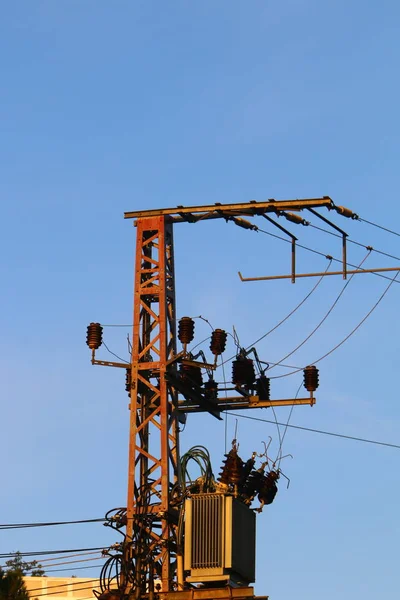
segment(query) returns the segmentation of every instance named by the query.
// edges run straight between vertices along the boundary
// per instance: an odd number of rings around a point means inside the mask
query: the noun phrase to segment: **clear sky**
[[[392,0],[322,2],[318,0],[245,1],[61,0],[20,0],[2,3],[0,23],[0,75],[1,329],[2,410],[0,424],[2,470],[0,505],[1,523],[94,518],[125,502],[128,414],[123,372],[90,366],[90,353],[84,342],[88,322],[131,323],[135,230],[122,217],[124,211],[169,206],[328,195],[366,219],[399,230],[399,3]],[[399,451],[290,429],[283,449],[294,456],[281,464],[291,483],[287,490],[283,479],[275,503],[258,516],[257,593],[276,599],[398,598],[399,483],[398,479]],[[284,242],[222,222],[175,226],[178,316],[203,314],[216,327],[237,330],[241,343],[247,346],[282,319],[311,289],[316,281],[240,283],[237,270],[249,277],[289,272],[290,250]],[[394,284],[375,312],[354,337],[321,364],[316,407],[297,407],[291,417],[292,424],[399,443],[398,358],[398,284]],[[387,281],[372,275],[355,276],[321,329],[287,363],[305,366],[329,350],[351,331],[384,291]],[[300,343],[322,319],[344,285],[342,279],[328,277],[295,315],[257,346],[261,359],[276,362]],[[0,532],[0,552],[106,546],[118,540],[100,524]],[[208,416],[192,416],[182,437],[182,450],[200,442],[212,450],[214,472],[218,475],[225,448],[225,427]],[[399,239],[368,225],[330,215],[354,240],[400,256]],[[244,460],[272,435],[274,453],[279,445],[276,426],[240,418],[237,431]],[[339,257],[340,241],[317,231],[284,223],[307,245]],[[293,397],[302,379],[299,374],[272,381],[272,398]],[[113,351],[127,358],[126,329],[105,329],[105,341]],[[298,250],[299,271],[325,270],[325,258]],[[373,253],[364,266],[397,266],[400,262]],[[367,252],[351,245],[348,261],[358,265]],[[227,421],[228,447],[237,423],[232,416]],[[72,570],[68,573],[96,577],[98,569]],[[198,323],[196,341],[209,334],[206,324]],[[251,416],[273,420],[270,410],[251,412]],[[289,411],[281,409],[277,417],[285,422]]]

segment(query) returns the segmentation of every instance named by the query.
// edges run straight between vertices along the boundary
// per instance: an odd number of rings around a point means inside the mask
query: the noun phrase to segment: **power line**
[[[329,255],[309,247],[303,245],[296,242],[296,247],[298,247],[328,259],[332,259],[333,261],[338,263],[343,264],[342,260]],[[262,229],[258,228],[260,232],[283,241],[290,244],[291,241],[283,237],[272,233]],[[391,278],[381,273],[373,272],[370,274],[386,279],[391,280]],[[347,262],[346,265],[354,268],[358,268],[354,264]],[[397,283],[400,283],[398,280]],[[363,269],[360,270],[363,271]]]
[[[396,260],[400,260],[400,257],[391,254],[377,249],[371,246],[361,243],[350,238],[346,237],[346,242],[356,245],[363,248],[368,249],[376,253]],[[342,235],[333,232],[329,230],[315,225],[309,222],[309,226],[320,231],[341,239],[342,239]]]
[[[84,566],[80,567],[73,567],[58,569],[45,569],[46,574],[48,573],[55,572],[72,571],[88,569],[103,567],[104,563],[99,563],[95,565]]]
[[[23,556],[28,556],[26,557],[35,556],[60,554],[77,553],[91,551],[102,551],[106,547],[102,547],[84,548],[79,549],[59,550],[52,550],[29,552],[0,553],[0,558],[4,559],[5,558],[13,558],[18,555]]]
[[[103,339],[102,343],[105,347],[107,351],[115,357],[117,358],[128,365],[129,365],[129,362],[128,362],[124,359],[119,356],[110,350],[104,341]]]
[[[374,311],[383,299],[389,290],[391,286],[396,280],[400,273],[398,271],[395,276],[386,288],[377,301],[358,324],[354,327],[352,331],[336,345],[330,350],[312,363],[314,365],[326,358],[344,344],[362,325],[369,317]],[[272,376],[271,379],[274,379],[286,377],[296,373],[303,369],[296,369],[296,370],[282,375],[276,376]]]
[[[73,592],[88,590],[92,590],[94,586],[95,587],[99,587],[100,584],[98,579],[95,579],[97,580],[93,580],[98,582],[97,586],[92,585],[78,588],[77,587],[73,588]],[[52,595],[60,595],[60,591],[50,592],[47,593],[43,588],[40,588],[40,591],[44,591],[44,593],[40,594],[35,594],[35,598],[47,596]],[[76,582],[82,584],[87,582]],[[32,591],[28,589],[28,593]],[[59,587],[61,586],[57,586],[55,587]],[[79,600],[81,599],[76,599]]]
[[[268,336],[287,321],[308,299],[316,290],[319,286],[324,278],[324,275],[322,275],[317,282],[301,301],[280,321],[273,327],[254,342],[245,348],[248,350],[257,344]],[[218,366],[220,366],[236,357],[234,355],[227,359]],[[330,259],[329,263],[325,271],[327,273],[332,263],[332,259]],[[268,363],[274,366],[281,363],[272,363]],[[287,366],[285,365],[279,365],[282,366]]]
[[[318,330],[320,328],[331,313],[339,301],[341,297],[351,282],[355,275],[356,274],[352,274],[347,281],[329,309],[320,321],[307,337],[290,352],[283,357],[277,364],[272,366],[271,369],[278,365],[282,362],[291,356],[305,344]],[[357,268],[359,269],[368,257],[371,254],[369,250],[367,254]]]
[[[106,520],[103,518],[98,518],[96,519],[74,520],[70,521],[48,522],[27,523],[13,524],[0,524],[0,530],[15,529],[37,527],[41,527],[63,525],[75,524],[92,523],[103,522]]]
[[[79,582],[69,582],[61,584],[61,583],[49,586],[47,586],[47,589],[52,589],[59,588],[68,587],[69,585],[76,586],[93,582],[98,581],[98,578],[95,578],[91,579],[86,580],[88,581],[83,582],[77,581]],[[40,591],[44,589],[41,587],[37,588],[35,588],[29,589],[29,592]]]
[[[400,449],[400,445],[364,438],[346,435],[338,433],[321,430],[285,423],[277,423],[280,425],[291,428],[325,435],[367,443]],[[269,423],[275,425],[275,421],[254,417],[249,416],[240,414],[230,413],[233,416],[244,418],[257,421]]]
[[[38,563],[37,568],[43,567],[44,570],[48,571],[48,567],[52,568],[52,567],[61,565],[80,564],[84,562],[87,562],[105,559],[105,557],[99,556],[99,552],[95,552],[96,556],[92,558],[88,558],[84,559],[68,561],[55,562],[55,563],[52,562],[48,565],[44,565],[41,563],[52,561],[55,559],[47,559],[36,561]],[[5,564],[0,565],[0,568],[9,569],[13,569],[9,565]],[[90,567],[74,567],[77,568],[92,568]],[[85,553],[88,554],[95,554],[93,553]],[[80,556],[78,555],[71,555],[74,556]]]
[[[380,229],[397,236],[400,237],[400,233],[396,232],[385,227],[369,221],[363,218],[359,217],[358,216],[358,221],[364,222],[370,225]]]

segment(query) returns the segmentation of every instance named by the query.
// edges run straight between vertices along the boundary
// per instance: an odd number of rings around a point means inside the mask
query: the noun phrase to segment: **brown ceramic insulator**
[[[222,470],[219,476],[219,482],[226,484],[238,484],[242,477],[243,472],[244,464],[242,460],[238,455],[236,450],[232,449],[227,455],[223,465]]]
[[[275,497],[278,490],[276,483],[277,479],[279,479],[279,472],[275,471],[270,471],[267,475],[262,478],[261,483],[259,490],[258,498],[262,503],[267,505],[272,503]]]
[[[126,372],[125,385],[125,389],[130,395],[131,387],[131,369],[127,367]]]
[[[255,378],[255,373],[253,361],[252,359],[244,358],[239,358],[234,360],[232,364],[232,381],[234,385],[245,385],[250,387],[254,384]]]
[[[197,366],[193,365],[189,365],[181,362],[179,370],[181,378],[186,383],[191,386],[196,385],[200,387],[203,382],[201,368]]]
[[[265,401],[269,401],[270,399],[270,379],[264,375],[261,375],[256,381],[256,390],[260,400]]]
[[[224,330],[220,329],[214,329],[211,336],[210,348],[211,352],[216,356],[221,355],[225,351],[227,339],[227,334]]]
[[[204,394],[207,399],[212,400],[216,399],[218,394],[218,384],[213,379],[207,380],[204,385],[205,394],[204,392]]]
[[[264,470],[261,468],[251,472],[243,486],[242,492],[246,497],[250,498],[254,497],[261,487],[261,483],[264,476]]]
[[[101,346],[102,342],[102,335],[103,329],[100,323],[95,323],[91,322],[87,328],[87,333],[86,342],[90,349],[97,350]]]
[[[310,392],[314,392],[318,388],[319,384],[319,371],[315,366],[311,365],[304,368],[303,372],[304,376],[304,387]]]
[[[183,317],[179,320],[178,327],[178,338],[182,344],[187,344],[191,343],[194,338],[194,333],[195,325],[194,320],[189,317]]]

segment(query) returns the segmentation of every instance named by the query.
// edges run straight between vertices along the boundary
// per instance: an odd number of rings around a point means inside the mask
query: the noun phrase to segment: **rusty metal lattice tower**
[[[170,482],[175,483],[178,479],[178,423],[177,396],[165,378],[166,367],[176,354],[176,337],[173,240],[172,224],[166,222],[165,215],[137,220],[137,232],[132,355],[130,385],[130,431],[127,518],[127,539],[136,543],[142,549],[143,557],[137,566],[136,580],[142,585],[149,577],[152,559],[161,563],[162,588],[168,590],[170,585],[170,541],[173,536],[170,514]],[[135,539],[138,535],[138,519],[140,523],[139,539]],[[156,523],[161,528],[158,533],[155,527]]]
[[[183,567],[182,539],[177,535],[182,521],[182,504],[184,497],[180,479],[179,436],[179,422],[185,422],[188,412],[208,412],[219,419],[222,411],[300,404],[314,405],[313,390],[308,398],[272,400],[235,387],[239,395],[219,398],[217,393],[209,397],[201,387],[189,389],[178,372],[177,366],[180,362],[199,367],[185,351],[177,353],[173,231],[173,224],[184,222],[192,224],[211,219],[224,219],[246,229],[258,228],[243,217],[263,217],[290,236],[292,245],[291,260],[291,278],[294,283],[296,276],[296,238],[268,216],[282,216],[297,224],[306,224],[299,215],[287,211],[299,212],[307,209],[318,216],[314,209],[325,208],[350,218],[358,218],[350,210],[335,206],[329,197],[312,199],[252,202],[236,204],[220,204],[139,211],[125,213],[125,218],[134,220],[137,231],[131,364],[101,361],[95,358],[95,351],[101,344],[101,325],[93,322],[88,329],[88,344],[92,350],[92,364],[127,368],[127,388],[130,398],[130,422],[127,509],[119,509],[116,528],[126,527],[126,533],[119,556],[114,557],[120,571],[116,577],[117,595],[105,580],[103,588],[104,600],[114,596],[147,597],[151,600],[156,591],[162,600],[168,597],[173,600],[178,593],[182,600],[225,598],[227,592],[187,587]],[[229,598],[254,597],[251,587],[237,591],[231,589]],[[343,235],[343,276],[346,277],[346,234],[340,230]],[[214,369],[215,365],[203,364],[200,366]]]

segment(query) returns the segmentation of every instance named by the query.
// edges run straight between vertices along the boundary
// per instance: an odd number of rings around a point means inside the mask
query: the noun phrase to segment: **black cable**
[[[17,555],[26,556],[33,556],[61,554],[65,554],[78,552],[95,551],[103,551],[106,546],[101,547],[83,548],[78,549],[58,550],[43,551],[27,552],[1,553],[0,554],[0,558],[13,558]]]
[[[270,369],[274,368],[275,366],[279,366],[279,364],[294,354],[298,350],[315,334],[325,321],[331,313],[339,301],[341,297],[355,276],[353,273],[347,280],[345,284],[329,309],[324,316],[316,326],[307,337],[290,352],[283,357],[277,364],[273,365]],[[362,264],[363,264],[370,254],[370,250],[367,254],[363,259],[358,266],[357,269],[360,269]]]
[[[43,565],[42,563],[55,560],[53,559],[48,559],[36,561],[38,563],[36,568],[41,568],[47,572],[49,567],[51,570],[53,566],[67,565],[76,564],[80,564],[84,562],[88,562],[102,559],[102,557],[97,555],[100,553],[96,553],[96,557],[78,560],[55,562],[48,565]],[[6,564],[2,564],[4,565],[0,565],[0,568],[5,569],[13,569]],[[92,568],[91,567],[71,567],[73,568]],[[66,570],[71,569],[69,566]],[[92,552],[87,554],[93,554]],[[105,559],[105,555],[103,558]],[[76,556],[78,555],[73,555]]]
[[[398,276],[399,276],[400,272],[397,273],[373,306],[367,313],[363,318],[349,334],[330,350],[319,358],[311,363],[314,365],[321,361],[327,357],[335,351],[347,341],[362,325],[369,317],[374,311],[383,299],[389,290],[392,284],[396,281]],[[276,376],[272,376],[271,379],[282,378],[297,373],[303,369],[298,369],[296,370],[282,375]]]
[[[108,352],[120,360],[128,365],[131,364],[128,362],[124,359],[117,355],[109,349],[105,342],[104,343],[104,339],[103,342],[102,342]]]
[[[308,247],[300,244],[296,241],[296,246],[300,248],[304,249],[313,253],[324,257],[325,258],[332,259],[332,261],[343,264],[342,260],[323,253],[314,249]],[[261,229],[258,229],[258,231],[281,240],[287,243],[291,243],[291,241],[285,238]],[[391,281],[391,278],[381,273],[373,272],[371,274]],[[347,262],[346,265],[355,268],[357,267],[354,264]],[[400,283],[398,280],[397,283]],[[363,269],[360,270],[363,271]]]
[[[279,466],[281,461],[282,455],[282,448],[283,444],[292,415],[295,406],[294,402],[291,407],[287,421],[285,425],[284,434],[283,432],[282,438],[278,452],[277,458],[276,460],[280,459],[279,460]],[[297,400],[298,395],[302,386],[301,382],[294,397],[295,400]]]
[[[319,286],[324,278],[324,275],[321,275],[317,282],[301,301],[286,316],[273,327],[254,342],[247,346],[245,350],[248,350],[264,339],[273,332],[284,323],[301,307],[316,290]],[[332,259],[330,257],[328,265],[325,271],[327,273],[332,263]],[[217,366],[220,366],[224,364],[224,362],[228,362],[236,356],[232,356]],[[268,361],[270,364],[275,366],[278,363],[272,363]],[[285,366],[284,364],[280,366]]]
[[[364,222],[370,225],[380,229],[397,236],[400,237],[400,233],[398,233],[385,227],[379,225],[375,223],[369,221],[360,217],[358,217],[358,221]]]
[[[86,580],[88,581],[83,582],[79,581],[75,583],[76,582],[69,582],[61,584],[61,583],[56,584],[48,586],[47,585],[47,589],[51,589],[58,588],[68,587],[69,585],[76,586],[93,582],[97,582],[99,578],[95,578],[91,579]],[[35,588],[29,589],[29,592],[42,591],[43,591],[43,587],[38,587],[40,588]],[[73,588],[73,590],[75,589],[77,588]]]
[[[48,592],[48,593],[41,588],[40,589],[40,590],[45,592],[41,594],[35,594],[35,599],[40,597],[52,595],[60,595],[59,591],[52,592]],[[99,586],[90,585],[92,586],[79,587],[79,588],[75,587],[72,591],[74,592],[87,590],[91,589],[92,591],[93,587],[97,587]],[[87,582],[78,582],[81,584]],[[32,592],[28,589],[28,593]],[[97,579],[93,581],[100,581]],[[60,586],[55,586],[58,587]]]
[[[367,443],[400,449],[400,445],[364,438],[346,435],[338,433],[321,430],[288,424],[283,423],[279,423],[280,425],[285,426],[296,429],[325,435],[347,439],[360,442]],[[240,414],[231,413],[231,415],[252,420],[275,424],[275,422],[271,420],[263,419]]]
[[[35,527],[40,527],[61,525],[91,523],[103,522],[106,520],[103,518],[99,518],[95,519],[77,520],[70,521],[48,522],[27,523],[23,524],[0,524],[0,530],[15,529]]]
[[[400,260],[400,257],[385,252],[377,249],[373,247],[359,242],[351,239],[347,237],[346,240],[347,242],[358,246],[366,249],[370,249],[374,252],[381,255],[397,260]],[[342,239],[342,235],[333,232],[329,230],[315,225],[309,222],[309,226],[320,231],[341,239]]]
[[[101,323],[101,326],[104,327],[119,327],[130,328],[134,326],[131,324],[105,324]]]
[[[94,565],[78,567],[71,567],[59,569],[44,569],[46,568],[42,569],[45,570],[46,574],[52,572],[72,571],[79,570],[89,569],[102,567],[104,563],[99,563],[95,565]]]

